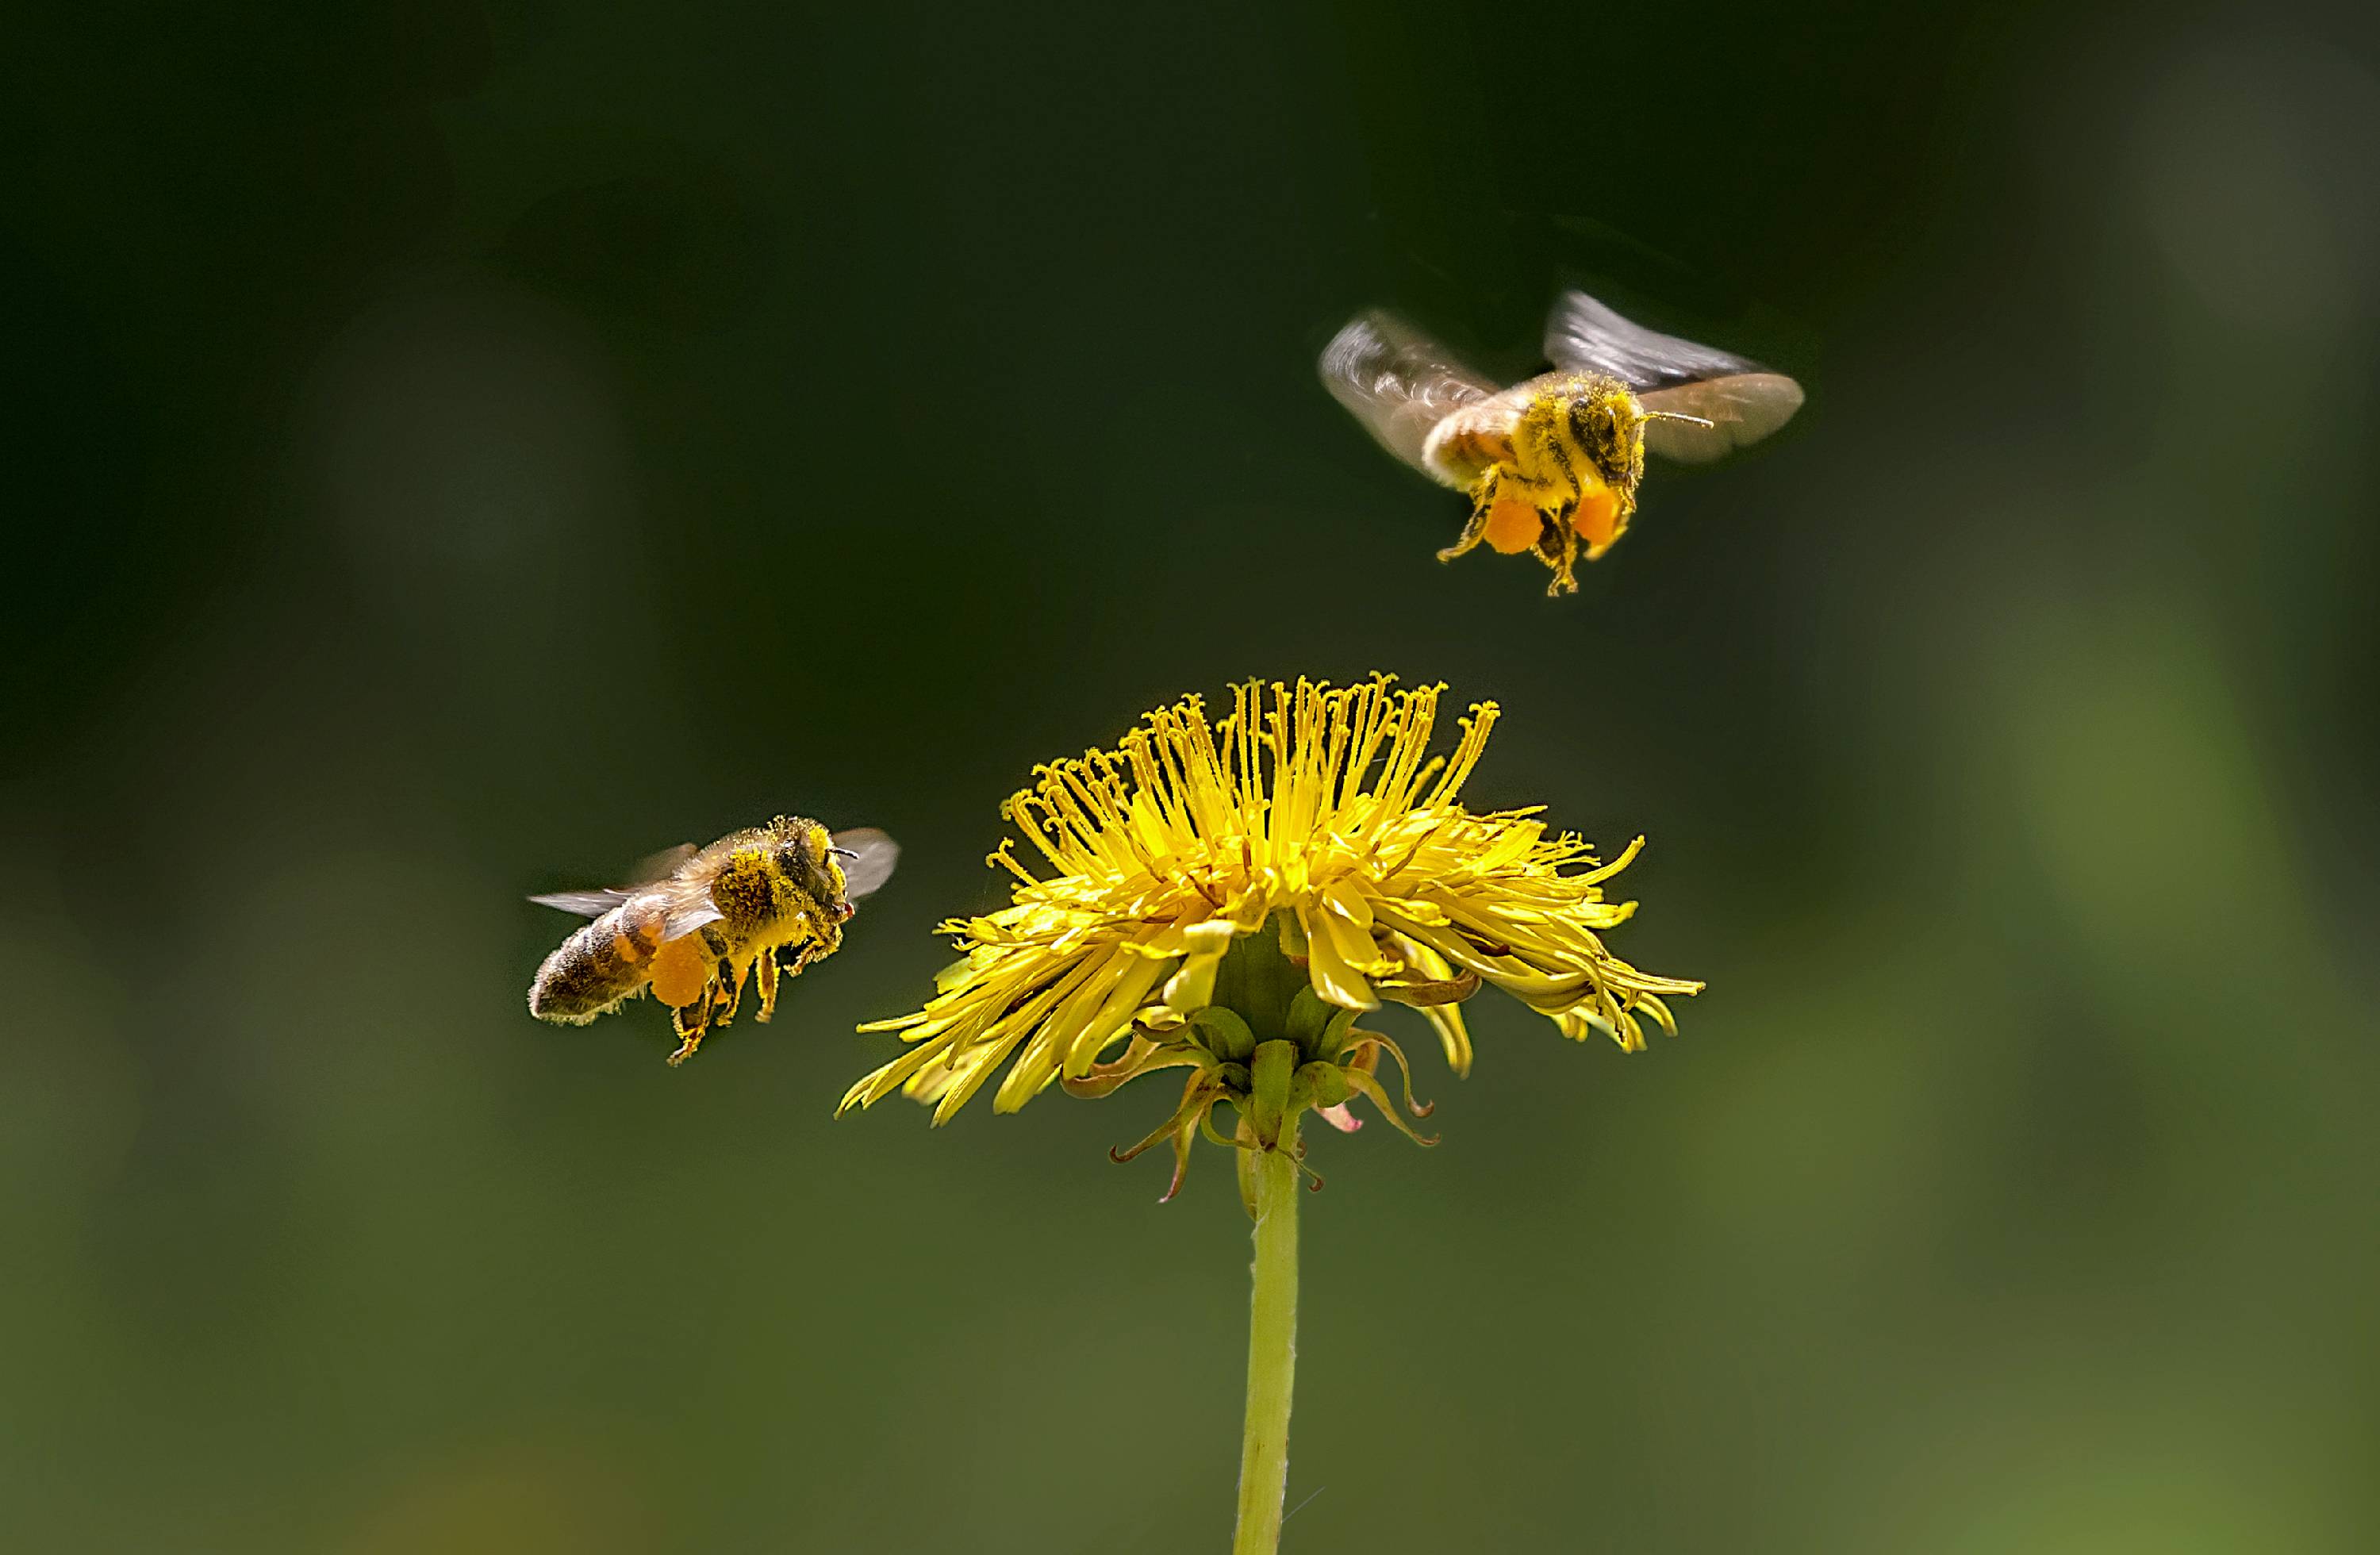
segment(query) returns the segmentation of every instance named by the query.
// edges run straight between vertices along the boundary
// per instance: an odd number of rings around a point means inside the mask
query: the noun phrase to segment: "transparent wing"
[[[698,898],[691,897],[671,904],[662,916],[660,937],[664,942],[676,940],[720,920],[722,916],[705,891]]]
[[[657,927],[658,939],[663,942],[680,939],[721,919],[722,915],[709,889],[717,871],[700,869],[692,876],[675,875],[635,890],[629,916],[642,925]]]
[[[1319,375],[1332,395],[1392,454],[1413,468],[1439,480],[1422,456],[1430,431],[1451,412],[1493,396],[1496,385],[1443,347],[1394,315],[1375,310],[1357,315],[1328,344],[1318,361]]]
[[[655,929],[658,941],[676,940],[721,919],[722,915],[706,890],[697,884],[664,895],[649,891],[595,891],[545,894],[529,897],[529,901],[595,919],[615,908],[632,904],[628,919],[634,927]]]
[[[898,844],[880,829],[861,828],[838,832],[832,836],[832,845],[851,855],[842,860],[846,885],[846,900],[857,901],[880,890],[894,871],[901,851]]]
[[[1633,323],[1583,292],[1571,290],[1558,299],[1549,317],[1543,347],[1548,359],[1564,370],[1610,376],[1637,391],[1660,390],[1711,378],[1764,373],[1757,364],[1732,354],[1648,330]]]
[[[1710,428],[1675,421],[1648,420],[1643,431],[1645,452],[1682,462],[1707,462],[1771,434],[1791,419],[1803,402],[1803,392],[1794,380],[1773,372],[1737,373],[1644,394],[1640,399],[1645,409],[1694,416],[1714,423]]]
[[[671,877],[686,863],[696,856],[698,850],[695,844],[688,843],[653,854],[639,861],[626,877],[626,883],[633,885],[655,882]]]
[[[591,918],[600,917],[630,899],[631,893],[609,890],[536,894],[528,898],[530,902]]]
[[[710,893],[708,880],[670,878],[629,888],[553,893],[530,897],[531,902],[596,918],[615,908],[625,907],[628,926],[653,936],[657,942],[674,941],[721,919],[722,916]],[[674,869],[693,853],[690,849],[657,856],[650,863],[674,857]]]
[[[665,881],[698,853],[695,844],[686,844],[648,856],[632,868],[623,887],[529,896],[530,902],[590,917],[597,917],[639,894],[638,888]]]

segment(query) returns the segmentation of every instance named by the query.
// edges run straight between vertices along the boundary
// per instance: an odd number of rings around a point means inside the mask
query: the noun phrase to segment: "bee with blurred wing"
[[[1803,403],[1799,384],[1738,356],[1641,328],[1582,292],[1571,291],[1559,299],[1548,324],[1544,350],[1555,370],[1503,389],[1395,315],[1373,310],[1356,317],[1331,340],[1319,359],[1320,375],[1330,391],[1397,458],[1472,499],[1472,516],[1457,542],[1439,554],[1449,561],[1483,542],[1503,554],[1532,551],[1553,571],[1548,595],[1576,591],[1573,567],[1582,541],[1590,562],[1598,558],[1624,533],[1634,509],[1645,453],[1691,463],[1711,460],[1776,431]]]
[[[671,1010],[680,1046],[668,1061],[674,1066],[694,1053],[708,1032],[733,1020],[747,980],[758,982],[759,1022],[771,1019],[780,975],[792,977],[835,952],[857,902],[880,888],[894,869],[900,848],[885,832],[870,828],[831,833],[813,820],[781,816],[767,825],[738,832],[699,849],[688,844],[649,860],[627,887],[531,897],[532,901],[590,917],[543,962],[528,993],[529,1011],[540,1020],[584,1025],[648,990]]]

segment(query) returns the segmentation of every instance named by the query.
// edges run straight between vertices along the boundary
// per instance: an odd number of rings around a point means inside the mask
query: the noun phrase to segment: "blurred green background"
[[[0,825],[0,1526],[26,1551],[1219,1550],[1228,1537],[1245,1337],[1246,1227],[1219,1151],[1161,1210],[1162,1165],[1104,1160],[1169,1108],[1168,1086],[928,1129],[905,1105],[831,1122],[842,1088],[894,1048],[851,1027],[914,1005],[945,955],[933,921],[996,900],[997,803],[1038,760],[1111,739],[1148,706],[1245,674],[1397,673],[1507,708],[1474,799],[1533,803],[1610,845],[1648,832],[1622,954],[1712,986],[1647,1055],[1570,1045],[1514,1005],[1480,1002],[1474,1078],[1423,1062],[1444,1146],[1326,1136],[1309,1215],[1288,1550],[2350,1551],[2380,1546],[2374,1010],[2380,94],[2366,18],[2301,6],[1417,7],[575,6],[435,0],[417,6],[62,9],[13,23],[0,109],[14,442]],[[1528,561],[1435,562],[1462,505],[1385,459],[1314,383],[1313,353],[1355,307],[1396,304],[1500,370],[1530,369],[1542,310],[1562,283],[1800,375],[1810,406],[1775,445],[1712,470],[1654,469],[1636,532],[1562,602]],[[675,1073],[652,1005],[577,1031],[533,1024],[522,992],[567,922],[521,900],[786,809],[895,831],[907,860],[836,959]]]

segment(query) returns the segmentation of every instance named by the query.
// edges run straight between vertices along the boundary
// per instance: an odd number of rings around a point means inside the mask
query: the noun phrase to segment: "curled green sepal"
[[[1414,1099],[1409,1062],[1396,1042],[1384,1035],[1367,1030],[1352,1033],[1359,1042],[1368,1043],[1390,1053],[1399,1064],[1406,1107],[1415,1118],[1427,1117],[1434,1110],[1434,1103],[1417,1102]]]
[[[1236,1122],[1234,1136],[1225,1136],[1211,1123],[1211,1111],[1200,1118],[1199,1128],[1206,1138],[1216,1145],[1245,1152],[1252,1152],[1257,1149],[1244,1117]]]
[[[1257,1051],[1257,1039],[1246,1021],[1235,1012],[1220,1005],[1209,1005],[1193,1014],[1187,1022],[1194,1039],[1217,1059],[1228,1063],[1246,1063]]]
[[[1303,1065],[1296,1078],[1308,1089],[1309,1104],[1318,1108],[1327,1108],[1344,1104],[1352,1091],[1342,1066],[1331,1063],[1318,1061]]]
[[[1123,1057],[1112,1063],[1095,1064],[1085,1076],[1062,1076],[1060,1083],[1069,1095],[1088,1099],[1103,1098],[1139,1075],[1170,1067],[1203,1064],[1201,1053],[1178,1043],[1159,1043],[1144,1036],[1135,1036]]]
[[[1377,1079],[1366,1072],[1352,1069],[1343,1071],[1352,1088],[1368,1099],[1387,1120],[1418,1144],[1426,1147],[1434,1146],[1439,1141],[1437,1136],[1424,1136],[1415,1132],[1401,1114]]]
[[[1110,1149],[1111,1159],[1120,1164],[1128,1162],[1163,1140],[1172,1140],[1175,1160],[1171,1182],[1160,1203],[1171,1202],[1184,1180],[1194,1138],[1218,1101],[1223,1099],[1226,1093],[1210,1070],[1203,1069],[1188,1078],[1180,1108],[1163,1124],[1132,1147]]]
[[[1307,1058],[1329,1061],[1336,1059],[1343,1049],[1357,1012],[1328,1002],[1309,987],[1299,990],[1289,1005],[1286,1023],[1288,1036]]]

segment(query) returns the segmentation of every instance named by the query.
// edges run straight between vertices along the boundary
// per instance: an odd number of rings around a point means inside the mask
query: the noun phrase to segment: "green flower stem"
[[[1244,1448],[1233,1555],[1272,1555],[1278,1546],[1286,1485],[1288,1429],[1293,1380],[1297,1265],[1298,1175],[1291,1152],[1295,1147],[1295,1118],[1286,1119],[1278,1148],[1256,1151],[1252,1160],[1255,1216],[1251,1327]]]

